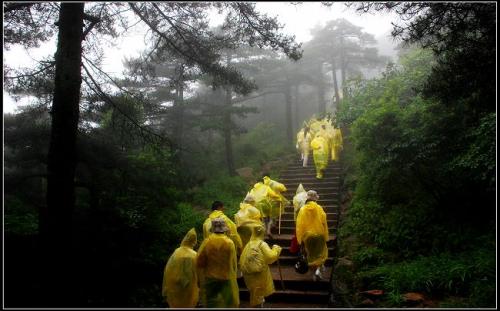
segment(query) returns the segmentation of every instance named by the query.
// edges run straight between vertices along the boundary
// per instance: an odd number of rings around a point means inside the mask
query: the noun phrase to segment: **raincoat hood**
[[[264,226],[257,226],[253,228],[252,237],[251,235],[251,240],[264,240],[265,230]]]
[[[197,241],[197,236],[195,228],[193,228],[189,230],[183,239],[181,243],[181,246],[192,248],[196,245]]]

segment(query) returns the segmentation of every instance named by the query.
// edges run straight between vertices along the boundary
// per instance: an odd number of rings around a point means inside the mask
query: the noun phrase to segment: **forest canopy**
[[[297,159],[295,135],[311,117],[333,116],[335,125],[343,130],[345,145],[341,158],[341,191],[344,207],[335,256],[351,259],[356,268],[346,286],[353,298],[360,289],[384,288],[389,294],[380,307],[401,307],[400,294],[406,291],[424,292],[442,302],[441,307],[491,307],[495,304],[496,192],[496,3],[373,2],[316,3],[326,10],[332,6],[331,17],[309,29],[309,40],[299,40],[279,18],[259,10],[267,3],[237,2],[111,2],[81,3],[51,2],[4,2],[4,53],[20,47],[29,51],[55,41],[54,54],[37,59],[34,65],[19,66],[4,57],[4,92],[16,99],[31,98],[31,103],[4,115],[4,210],[6,306],[16,307],[165,307],[161,294],[161,270],[190,227],[199,233],[214,200],[223,201],[229,218],[234,216],[248,189],[265,174],[278,179],[284,168]],[[107,52],[138,25],[142,25],[144,45],[139,55],[124,58],[121,75],[105,69]],[[392,39],[382,37],[350,15],[400,18],[390,26]],[[307,12],[309,3],[286,3]],[[382,44],[390,45],[394,54],[382,53]],[[214,15],[221,22],[214,26]]]

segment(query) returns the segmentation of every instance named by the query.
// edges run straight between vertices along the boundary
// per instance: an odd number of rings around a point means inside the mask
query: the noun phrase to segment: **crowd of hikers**
[[[281,193],[287,190],[284,185],[265,176],[262,182],[258,182],[247,194],[233,220],[224,214],[224,204],[219,201],[212,202],[212,211],[203,224],[203,240],[197,252],[193,249],[197,243],[197,235],[194,227],[188,231],[181,243],[168,260],[164,270],[162,293],[170,307],[194,307],[198,305],[209,308],[239,307],[239,290],[237,280],[238,274],[242,276],[250,294],[250,306],[263,306],[266,297],[274,293],[275,289],[269,265],[278,260],[282,248],[277,245],[270,246],[265,240],[266,236],[272,239],[271,225],[276,218],[280,218],[285,206],[288,202]],[[328,240],[328,230],[325,211],[315,202],[320,198],[314,190],[305,191],[301,183],[293,200],[296,225],[296,240],[301,250],[292,250],[298,246],[291,245],[290,252],[299,254],[306,262],[298,261],[297,265],[301,264],[315,269],[314,280],[321,279],[328,252],[326,244]],[[303,268],[295,267],[299,273],[304,273]]]
[[[237,277],[242,276],[250,295],[250,307],[263,306],[266,297],[275,292],[274,282],[269,265],[278,260],[282,249],[279,245],[269,246],[265,239],[274,239],[270,229],[277,227],[280,235],[281,217],[286,206],[290,203],[283,195],[287,190],[284,184],[273,180],[266,173],[248,192],[240,204],[240,208],[232,219],[225,214],[223,202],[217,201],[213,202],[210,213],[203,224],[203,239],[197,251],[194,250],[198,240],[194,227],[188,231],[180,245],[169,258],[164,270],[162,294],[170,308],[182,307],[193,308],[200,305],[206,308],[237,308],[240,304]],[[295,230],[290,247],[290,253],[299,255],[294,271],[304,273],[314,268],[313,281],[322,280],[325,269],[324,264],[328,256],[327,244],[329,237],[326,213],[318,203],[319,195],[315,190],[306,191],[300,183],[293,199]],[[334,161],[338,161],[342,143],[342,136],[339,129],[334,128],[329,116],[322,119],[313,118],[304,124],[304,128],[297,134],[297,149],[300,149],[304,167],[306,167],[309,152],[312,148],[318,178],[322,178],[330,157]]]
[[[308,159],[310,151],[312,150],[314,162],[316,169],[316,178],[320,179],[323,178],[323,172],[326,168],[330,159],[333,161],[339,161],[339,156],[343,146],[343,141],[340,128],[336,128],[333,123],[334,121],[329,114],[325,118],[312,118],[308,121],[304,123],[303,127],[297,134],[297,142],[296,147],[301,153],[301,159],[303,162],[303,167],[307,167]]]

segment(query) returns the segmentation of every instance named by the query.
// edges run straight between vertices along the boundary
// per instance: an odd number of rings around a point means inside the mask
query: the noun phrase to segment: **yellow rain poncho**
[[[333,131],[331,146],[331,159],[334,161],[339,161],[340,157],[340,153],[343,148],[343,141],[342,134],[340,128],[334,128]]]
[[[238,255],[242,250],[242,242],[240,237],[237,231],[237,228],[234,222],[221,211],[215,209],[208,217],[205,221],[203,225],[203,236],[205,240],[211,233],[210,230],[212,220],[216,218],[222,218],[225,222],[229,229],[230,230],[226,233],[230,239],[234,242]]]
[[[327,141],[324,137],[319,134],[316,134],[316,137],[312,140],[311,145],[312,150],[313,148],[313,157],[316,169],[317,178],[322,178],[322,171],[327,167],[328,163],[328,145]]]
[[[283,184],[271,179],[267,176],[266,175],[263,179],[265,185],[268,185],[280,198],[280,203],[281,213],[283,213],[285,208],[285,207],[289,202],[282,194],[282,193],[287,191],[287,189],[284,184]]]
[[[193,249],[197,242],[196,230],[193,227],[186,235],[182,241],[180,247],[176,249],[169,259],[165,267],[164,272],[162,290],[162,296],[165,297],[170,308],[193,308],[197,305],[199,298],[198,278],[196,271],[196,253]]]
[[[283,202],[284,198],[281,194],[279,194],[272,190],[270,186],[266,185],[262,182],[257,182],[254,186],[249,193],[254,196],[256,204],[255,206],[260,210],[263,217],[268,217],[275,218],[279,216],[281,211],[282,214],[284,211],[285,202]]]
[[[310,151],[310,143],[312,139],[311,131],[307,131],[309,132],[305,135],[304,134],[304,129],[301,129],[297,134],[297,139],[296,148],[300,150],[304,155],[308,154]]]
[[[245,283],[250,293],[250,306],[255,306],[261,304],[264,298],[274,293],[275,291],[272,275],[269,266],[272,263],[277,260],[281,252],[281,247],[274,244],[272,248],[263,240],[265,231],[266,230],[262,227],[255,229],[251,239],[245,247],[240,258],[240,268],[242,272]]]
[[[237,259],[236,250],[233,242],[224,233],[211,233],[202,243],[198,251],[197,260],[197,270],[200,281],[200,290],[202,305],[207,308],[239,308],[239,290],[237,282]]]
[[[326,261],[328,254],[327,242],[329,237],[326,214],[321,206],[313,201],[309,201],[299,211],[296,221],[296,234],[298,243],[300,244],[304,243],[307,255],[308,265],[311,266],[320,266]]]
[[[320,130],[321,126],[323,123],[322,121],[315,118],[313,118],[309,121],[308,125],[309,124],[310,129],[312,137],[316,137],[315,136],[318,132]]]
[[[305,203],[307,199],[307,192],[304,188],[302,184],[299,184],[295,196],[293,197],[294,215],[294,221],[296,221],[296,218],[298,213],[300,209]]]
[[[262,226],[262,216],[259,210],[254,206],[248,203],[240,203],[240,209],[235,215],[235,223],[237,227],[237,231],[242,241],[243,249],[250,239],[252,235],[253,230],[255,226]]]

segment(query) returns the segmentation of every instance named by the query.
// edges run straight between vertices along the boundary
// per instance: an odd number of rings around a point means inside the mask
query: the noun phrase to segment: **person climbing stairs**
[[[330,279],[335,251],[338,222],[339,205],[340,167],[338,163],[333,162],[325,169],[323,178],[318,180],[315,176],[316,172],[314,166],[303,167],[301,161],[293,161],[282,173],[279,181],[286,186],[287,190],[283,195],[291,202],[285,208],[281,221],[281,227],[276,226],[272,231],[274,239],[268,239],[267,243],[280,245],[282,250],[279,260],[270,266],[273,277],[276,292],[266,298],[264,308],[305,308],[328,307],[330,288]],[[328,258],[325,263],[324,280],[313,280],[314,269],[310,269],[306,274],[300,274],[295,270],[294,266],[298,259],[297,254],[291,254],[289,249],[295,228],[294,214],[292,200],[297,188],[300,183],[308,190],[315,190],[321,198],[316,202],[323,207],[327,216],[327,221],[329,230],[328,253]],[[249,297],[248,291],[242,278],[238,280],[240,290],[240,307],[249,307],[248,303]],[[282,284],[281,280],[279,266],[283,280]]]

